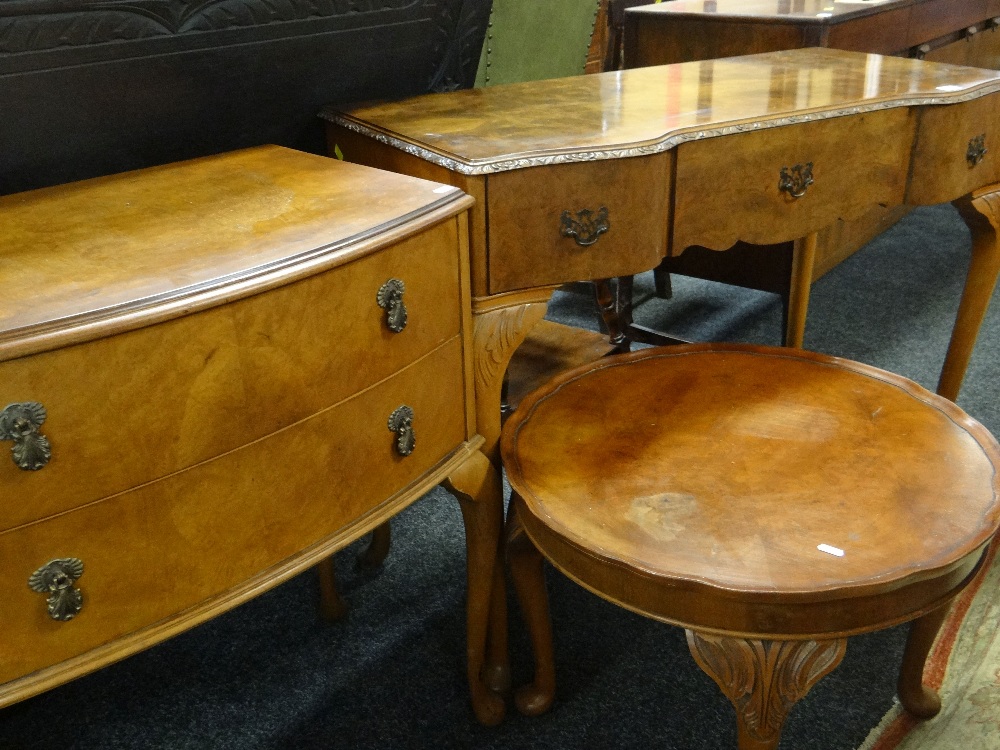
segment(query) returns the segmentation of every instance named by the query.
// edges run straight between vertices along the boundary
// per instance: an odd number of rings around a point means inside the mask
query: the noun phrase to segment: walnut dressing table
[[[627,275],[654,268],[662,258],[695,244],[722,251],[741,239],[761,245],[796,240],[795,263],[812,264],[817,231],[838,219],[856,217],[873,205],[931,204],[955,200],[974,234],[973,261],[938,392],[955,398],[1000,266],[996,230],[1000,208],[996,184],[1000,178],[1000,72],[825,49],[802,49],[432,95],[396,102],[326,110],[329,143],[350,160],[453,184],[475,197],[470,230],[478,430],[493,458],[500,429],[499,401],[504,370],[514,350],[541,316],[555,286],[567,282]],[[793,315],[804,319],[807,284],[793,291]]]
[[[492,465],[481,452],[472,405],[466,197],[457,189],[276,147],[264,147],[0,198],[0,430],[8,448],[1,457],[0,579],[0,706],[10,704],[140,650],[225,611],[313,565],[445,481],[461,502],[467,530],[469,674],[475,712],[484,723],[499,721],[503,704],[479,684],[502,501]]]

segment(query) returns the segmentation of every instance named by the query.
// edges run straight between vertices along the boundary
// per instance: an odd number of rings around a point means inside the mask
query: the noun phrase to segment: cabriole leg
[[[933,717],[940,711],[941,702],[937,692],[923,684],[923,675],[925,663],[938,633],[950,609],[950,603],[911,622],[897,685],[897,693],[901,703],[907,711],[918,718],[925,719]]]
[[[947,353],[936,392],[953,401],[957,399],[980,328],[988,308],[1000,269],[1000,243],[997,238],[1000,227],[1000,185],[995,185],[953,202],[972,233],[972,248],[969,269]]]
[[[543,557],[528,537],[518,516],[517,504],[521,501],[515,496],[512,500],[507,523],[507,557],[524,621],[531,641],[535,663],[534,681],[516,690],[515,702],[520,712],[526,715],[538,715],[548,710],[553,702],[555,686],[552,628],[543,571]]]
[[[445,486],[459,501],[465,526],[467,553],[467,674],[474,713],[481,724],[489,726],[498,724],[504,718],[505,706],[503,698],[490,689],[484,678],[488,631],[490,626],[495,574],[499,566],[500,539],[503,522],[503,500],[501,480],[492,463],[481,452],[477,451],[446,479]]]

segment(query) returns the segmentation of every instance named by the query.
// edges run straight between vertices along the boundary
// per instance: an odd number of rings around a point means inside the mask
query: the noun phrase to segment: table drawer
[[[973,190],[1000,180],[1000,97],[990,96],[958,104],[929,107],[923,112],[913,158],[913,165],[907,202],[915,205],[940,203],[953,200]]]
[[[5,682],[87,652],[122,636],[176,616],[188,619],[218,596],[356,521],[440,463],[465,441],[461,345],[458,336],[393,377],[333,407],[252,444],[147,485],[77,510],[0,534],[0,557],[4,562],[0,583],[0,631],[5,635],[0,650],[0,682]],[[83,596],[82,611],[70,621],[56,621],[47,612],[46,595],[28,588],[31,573],[54,559],[79,558],[85,567],[77,585]],[[409,456],[399,454],[396,434],[386,427],[390,414],[401,405],[412,406],[416,445]]]
[[[165,323],[74,346],[0,363],[0,408],[13,402],[39,402],[48,412],[40,432],[51,442],[52,460],[38,471],[19,470],[6,447],[0,453],[0,483],[7,498],[0,519],[0,529],[9,528],[103,498],[219,455],[270,434],[335,403],[388,376],[458,334],[460,322],[457,222],[451,219],[423,233],[364,258],[295,283]],[[391,331],[376,298],[381,285],[393,277],[403,281],[407,323],[400,333]]]
[[[664,253],[668,215],[667,179],[673,158],[670,152],[650,156],[535,167],[498,173],[487,178],[489,292],[493,293],[639,272],[655,267]]]
[[[915,118],[906,108],[872,112],[862,116],[828,119],[684,143],[678,148],[674,229],[672,251],[675,255],[693,244],[720,250],[731,247],[738,240],[767,245],[822,229],[837,220],[858,217],[876,203],[892,206],[902,202],[906,182],[909,153]],[[812,183],[806,187],[796,183],[796,177],[811,173]],[[783,173],[789,176],[787,189],[781,189]],[[847,149],[853,153],[850,160],[843,158]],[[886,138],[891,131],[898,137]]]

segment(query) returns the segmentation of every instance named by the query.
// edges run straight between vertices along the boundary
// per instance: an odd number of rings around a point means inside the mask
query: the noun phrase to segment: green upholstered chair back
[[[583,74],[600,0],[494,0],[488,29],[476,78],[476,87]]]

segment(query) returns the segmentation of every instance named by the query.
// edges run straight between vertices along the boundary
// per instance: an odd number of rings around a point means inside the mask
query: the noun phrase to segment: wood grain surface
[[[614,150],[632,147],[654,148],[682,136],[688,139],[716,137],[719,128],[744,124],[760,129],[790,116],[833,117],[844,107],[894,107],[923,96],[944,104],[1000,89],[1000,72],[923,63],[915,60],[866,56],[828,49],[802,49],[749,56],[736,60],[710,60],[462,91],[344,109],[324,109],[326,119],[363,126],[369,133],[393,137],[401,145],[426,150],[427,156],[452,161],[454,171],[500,171],[524,167],[524,159],[610,152],[603,158],[615,158]]]
[[[823,599],[823,592],[850,589],[858,596],[918,581],[932,570],[949,567],[990,540],[1000,521],[999,481],[993,467],[1000,462],[1000,448],[985,429],[950,403],[893,374],[821,355],[776,349],[733,350],[723,344],[634,353],[570,373],[525,399],[505,429],[502,449],[510,479],[532,513],[559,535],[598,556],[656,576],[681,579],[697,587],[736,592],[743,598]],[[824,544],[844,552],[840,557],[817,548]],[[652,404],[636,413],[634,404]]]

